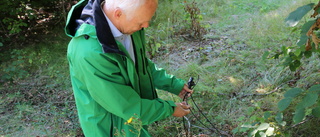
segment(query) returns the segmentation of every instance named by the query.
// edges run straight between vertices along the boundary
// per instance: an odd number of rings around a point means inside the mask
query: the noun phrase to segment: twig
[[[287,128],[284,130],[290,130],[288,129],[293,128],[303,124],[314,118],[313,116],[310,116],[308,117],[304,120]]]

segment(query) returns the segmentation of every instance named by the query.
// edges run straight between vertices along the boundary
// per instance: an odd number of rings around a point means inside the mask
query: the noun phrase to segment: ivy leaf
[[[317,107],[312,110],[312,115],[314,115],[314,116],[319,118],[320,116],[320,106]]]
[[[285,20],[287,25],[292,27],[297,25],[297,24],[303,17],[305,15],[313,8],[314,4],[315,3],[310,3],[310,4],[302,6],[298,8],[294,11],[289,14],[289,15]]]
[[[294,98],[295,97],[302,92],[304,91],[300,88],[291,88],[293,89],[289,89],[284,95],[284,97],[287,97],[285,98],[289,97]]]
[[[278,102],[278,107],[280,111],[282,111],[286,109],[290,104],[292,100],[292,98],[290,97],[286,98],[285,98]]]
[[[303,109],[297,109],[293,118],[294,123],[296,124],[302,121],[305,116],[305,109],[301,108]]]

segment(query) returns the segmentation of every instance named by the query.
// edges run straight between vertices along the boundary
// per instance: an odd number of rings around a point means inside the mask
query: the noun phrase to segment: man
[[[149,26],[149,22],[156,10],[158,1],[154,0],[83,0],[74,5],[69,13],[66,28],[67,35],[73,37],[68,46],[68,52],[67,54],[70,67],[70,74],[79,117],[81,126],[85,135],[89,137],[103,137],[120,135],[125,136],[150,136],[147,130],[147,125],[154,122],[172,116],[181,117],[190,113],[189,106],[185,103],[175,103],[171,101],[162,100],[157,97],[156,88],[168,91],[182,97],[187,93],[194,92],[186,86],[184,81],[167,74],[163,69],[157,68],[153,62],[146,57],[145,50],[145,37],[143,29]],[[133,126],[138,122],[142,125],[141,127]]]

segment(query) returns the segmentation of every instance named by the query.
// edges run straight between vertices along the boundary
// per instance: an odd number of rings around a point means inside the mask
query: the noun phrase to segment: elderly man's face
[[[120,22],[119,27],[118,29],[124,34],[131,34],[142,29],[143,28],[147,28],[151,19],[155,12],[157,7],[157,3],[155,2],[149,2],[151,1],[147,2],[139,8],[136,11],[131,18],[127,18],[127,15],[123,14],[124,15],[120,17]]]

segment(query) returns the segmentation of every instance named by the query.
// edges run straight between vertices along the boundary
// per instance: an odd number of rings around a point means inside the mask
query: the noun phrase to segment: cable
[[[222,135],[222,134],[214,125],[203,113],[195,102],[191,94],[190,96],[193,103],[201,114],[206,120],[206,121],[210,123],[210,124],[220,135],[221,137]],[[198,74],[198,79],[196,83],[193,82],[193,77],[190,77],[189,81],[188,82],[188,88],[192,90],[197,84],[199,81],[199,76]],[[210,128],[208,128],[203,122],[202,123],[200,119],[198,119],[193,112],[193,111],[190,110],[190,111],[193,115],[205,128],[211,130],[209,131],[216,132]],[[190,132],[190,121],[184,116],[186,120],[187,120],[189,125],[188,131],[187,133],[186,126],[184,120],[183,118],[183,121],[184,126],[186,133],[187,137],[188,136],[188,132]],[[187,98],[190,93],[186,93],[184,96],[183,101],[185,101],[187,105],[188,104],[187,102]]]

